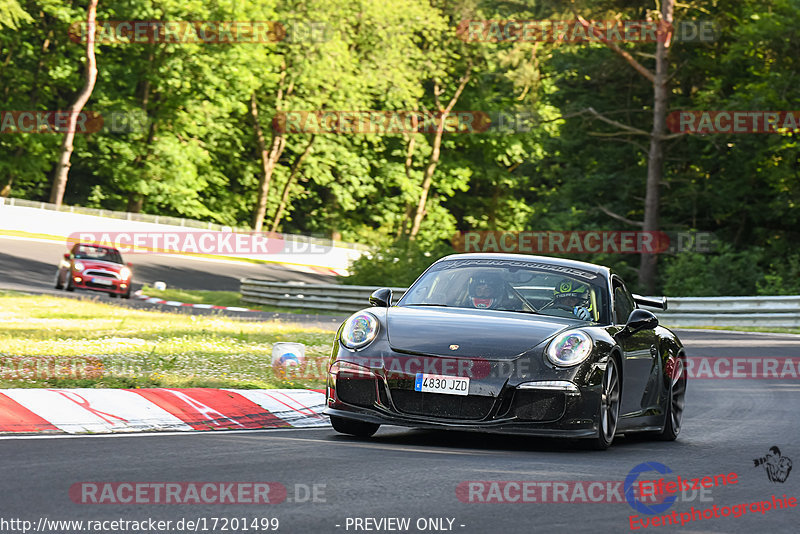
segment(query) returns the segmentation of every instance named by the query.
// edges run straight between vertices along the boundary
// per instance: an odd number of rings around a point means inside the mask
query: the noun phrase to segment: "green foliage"
[[[666,261],[663,270],[665,295],[674,296],[725,296],[754,295],[759,281],[763,275],[759,262],[762,252],[759,248],[738,252],[733,250],[728,246],[722,246],[711,254],[691,253],[682,253]]]
[[[442,257],[455,253],[451,245],[441,242],[426,245],[419,242],[406,239],[401,239],[390,244],[379,248],[372,253],[363,256],[352,263],[349,276],[339,279],[344,283],[350,285],[363,285],[381,287],[408,287],[415,281],[418,276],[434,262]]]
[[[278,20],[291,32],[283,42],[243,44],[97,43],[98,81],[87,108],[111,117],[128,116],[132,129],[113,129],[110,119],[101,132],[77,136],[65,202],[196,218],[237,226],[249,226],[257,197],[261,163],[249,106],[255,93],[268,144],[271,120],[279,110],[434,110],[450,101],[462,76],[470,78],[453,110],[530,114],[534,122],[517,132],[445,134],[417,242],[382,247],[375,253],[401,251],[376,278],[401,281],[418,275],[426,246],[435,257],[441,243],[459,231],[635,230],[643,217],[648,137],[628,134],[585,113],[589,106],[617,121],[647,132],[652,128],[652,86],[619,55],[600,43],[464,42],[454,31],[461,20],[562,20],[574,17],[572,5],[588,19],[640,19],[653,15],[657,1],[634,7],[628,0],[578,0],[574,3],[490,2],[299,0],[275,1],[125,0],[99,3],[98,20]],[[727,247],[712,255],[663,257],[660,285],[664,292],[723,294],[798,292],[796,246],[800,239],[800,150],[796,133],[753,135],[689,135],[669,140],[666,147],[660,222],[663,231],[712,231]],[[433,135],[426,133],[380,135],[319,133],[292,184],[279,231],[329,236],[366,243],[390,243],[409,229],[409,209],[415,208],[422,192],[423,173],[433,153]],[[712,20],[718,28],[713,42],[672,42],[670,54],[670,110],[795,110],[800,97],[796,74],[800,69],[800,11],[797,0],[698,0],[676,4],[675,20]],[[69,25],[85,17],[86,2],[0,0],[0,110],[66,109],[83,82],[83,46],[69,39]],[[46,200],[61,138],[57,135],[1,134],[0,139],[0,194]],[[285,148],[275,167],[267,204],[266,221],[273,219],[291,168],[310,140],[308,134],[286,134]],[[611,265],[634,287],[639,256],[596,254],[576,258]],[[656,43],[620,43],[621,47],[651,70]],[[282,77],[292,92],[276,103]],[[398,263],[410,271],[393,273]],[[312,25],[322,31],[304,33]]]
[[[11,29],[15,29],[23,22],[30,22],[32,19],[22,8],[16,0],[0,0],[0,30],[5,26]]]
[[[786,262],[781,261],[771,262],[769,271],[757,285],[759,295],[796,295],[800,294],[800,255],[794,254],[789,257]]]

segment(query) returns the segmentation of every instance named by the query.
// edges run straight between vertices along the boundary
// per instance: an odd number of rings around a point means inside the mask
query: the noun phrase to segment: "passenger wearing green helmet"
[[[570,311],[573,316],[586,321],[592,321],[593,317],[589,286],[587,284],[578,282],[568,279],[563,279],[556,284],[554,289],[553,302],[553,306],[559,309]]]

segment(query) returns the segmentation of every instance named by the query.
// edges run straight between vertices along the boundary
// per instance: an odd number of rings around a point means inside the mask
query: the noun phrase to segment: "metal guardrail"
[[[654,312],[665,325],[690,327],[695,326],[760,327],[800,327],[800,296],[764,296],[760,297],[680,297],[668,298],[668,310],[664,311],[654,308],[645,308]],[[278,307],[333,311],[351,313],[369,306],[368,297],[378,287],[368,286],[351,286],[331,284],[312,284],[276,282],[252,279],[241,279],[242,301]],[[393,288],[393,304],[402,297],[407,288]]]
[[[667,312],[651,309],[665,324],[677,326],[715,326],[738,327],[800,327],[800,296],[778,296],[738,297],[676,297],[668,299],[669,306]]]
[[[241,293],[243,302],[280,307],[343,312],[350,313],[369,306],[368,299],[372,292],[377,288],[369,286],[353,286],[330,284],[312,284],[275,282],[252,279],[241,279]],[[397,302],[403,295],[407,288],[393,288],[393,303]]]
[[[73,213],[84,215],[96,216],[124,220],[215,231],[227,231],[249,233],[253,231],[250,227],[233,227],[214,223],[176,217],[141,213],[135,213],[93,208],[63,205],[58,210],[55,204],[38,201],[34,201],[9,197],[0,197],[0,206],[14,206]],[[325,238],[292,234],[275,233],[274,235],[285,241],[299,241],[307,243],[366,251],[370,248],[360,244],[337,241]]]

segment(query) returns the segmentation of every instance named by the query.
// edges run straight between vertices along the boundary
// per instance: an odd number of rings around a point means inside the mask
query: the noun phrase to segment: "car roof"
[[[80,243],[76,243],[73,248],[75,247],[84,246],[109,250],[117,252],[120,252],[116,248],[106,245],[99,244],[93,243],[82,242]]]
[[[453,254],[442,258],[435,263],[453,260],[476,259],[520,261],[534,263],[545,263],[557,266],[574,268],[598,274],[608,278],[612,275],[611,270],[607,267],[590,263],[554,257],[520,254],[498,253],[464,253],[460,254]]]

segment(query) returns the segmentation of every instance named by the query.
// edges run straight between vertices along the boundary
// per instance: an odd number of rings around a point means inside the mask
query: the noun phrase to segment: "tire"
[[[610,357],[603,376],[601,397],[599,409],[598,435],[590,440],[593,449],[598,450],[605,450],[612,444],[616,430],[619,416],[621,387],[618,363],[614,357]]]
[[[668,364],[668,374],[670,378],[670,383],[669,394],[666,405],[664,427],[662,431],[654,434],[654,438],[661,441],[672,441],[676,440],[680,432],[685,401],[686,386],[687,382],[686,368],[683,356],[671,360],[672,365]]]
[[[330,420],[333,427],[337,432],[364,438],[370,437],[376,433],[380,426],[380,424],[351,420],[331,415]]]
[[[56,273],[55,285],[55,289],[60,290],[62,290],[64,286],[63,285],[60,278],[60,271]]]
[[[65,290],[71,292],[75,290],[75,289],[73,285],[72,276],[70,272],[67,272],[66,279],[67,280]]]
[[[121,298],[126,299],[130,299],[131,295],[131,287],[129,286],[126,292],[120,295]]]
[[[118,295],[115,293],[108,293],[109,298],[117,298]]]

